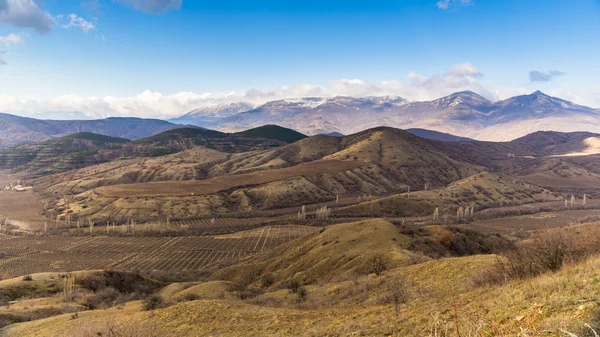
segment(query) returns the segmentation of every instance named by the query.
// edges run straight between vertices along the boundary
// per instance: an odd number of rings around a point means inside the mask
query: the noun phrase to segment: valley
[[[0,238],[0,300],[17,308],[14,314],[6,316],[0,335],[52,335],[58,329],[76,334],[107,331],[106,320],[118,331],[129,330],[141,335],[168,335],[175,328],[176,336],[214,335],[246,336],[252,325],[252,335],[284,334],[311,326],[308,336],[334,333],[334,321],[341,325],[342,336],[358,329],[369,335],[432,336],[431,329],[458,329],[466,334],[477,323],[482,331],[501,330],[505,335],[539,326],[522,320],[537,316],[541,325],[559,320],[568,331],[582,328],[593,307],[575,308],[563,298],[545,299],[552,286],[538,286],[542,302],[561,309],[534,316],[535,305],[518,293],[534,282],[547,283],[548,277],[542,270],[526,277],[503,276],[511,280],[499,282],[492,278],[497,264],[544,238],[548,230],[564,240],[585,240],[586,253],[568,255],[573,262],[552,277],[561,278],[564,272],[582,273],[580,265],[596,264],[596,227],[600,217],[600,192],[585,179],[596,179],[595,154],[561,156],[586,151],[592,134],[537,133],[509,142],[484,142],[447,138],[440,140],[422,138],[399,129],[380,127],[345,136],[303,136],[292,130],[270,126],[238,136],[184,128],[131,142],[88,143],[97,136],[81,135],[7,149],[0,180],[3,186],[20,183],[34,187],[26,192],[0,191],[0,216],[6,219]],[[238,318],[251,313],[278,318],[257,328],[242,317],[238,326],[218,324],[235,312]],[[117,279],[140,280],[151,286],[136,294],[118,285]],[[7,154],[22,153],[26,149],[52,149],[60,154],[16,157]],[[73,154],[91,149],[101,155],[102,161],[74,160]],[[463,311],[453,313],[453,301],[466,301]],[[359,325],[348,325],[346,315],[360,315]],[[173,149],[162,153],[133,150],[158,147]],[[151,298],[159,302],[149,311],[145,308]],[[203,315],[202,321],[188,321],[190,315]],[[325,313],[334,320],[327,323],[320,318]],[[483,311],[473,301],[491,306]],[[500,298],[507,306],[493,306]],[[159,326],[151,327],[150,321],[159,319]]]
[[[372,1],[0,0],[0,337],[600,337],[600,94],[599,75],[600,1],[500,1],[468,0]]]

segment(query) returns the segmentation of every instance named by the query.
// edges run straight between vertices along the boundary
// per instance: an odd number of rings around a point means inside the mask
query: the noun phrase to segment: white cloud
[[[456,5],[466,6],[471,5],[473,4],[472,0],[441,0],[436,3],[436,5],[439,9],[446,10],[450,8],[451,6]]]
[[[10,113],[35,117],[54,118],[101,118],[115,116],[129,116],[166,119],[178,117],[190,111],[200,107],[237,102],[244,102],[259,104],[278,99],[314,96],[330,97],[340,95],[359,96],[397,95],[413,101],[431,100],[460,91],[471,90],[493,101],[532,92],[526,88],[513,88],[509,87],[491,88],[484,86],[480,81],[484,74],[470,63],[462,63],[451,67],[447,72],[427,77],[414,71],[409,73],[405,80],[394,80],[372,83],[357,79],[345,79],[333,81],[327,86],[316,86],[307,84],[281,87],[272,89],[251,89],[245,92],[211,93],[202,93],[184,92],[168,95],[148,90],[131,97],[84,97],[73,95],[63,95],[50,100],[33,100],[0,94],[0,111]],[[592,90],[570,91],[559,89],[547,93],[581,104],[600,108],[600,87]]]
[[[54,18],[48,13],[40,8],[34,0],[0,0],[0,24],[7,24],[21,28],[31,28],[36,30],[41,33],[46,33],[50,31],[55,24]]]
[[[24,37],[28,36],[26,35],[28,34],[12,34],[12,33],[6,36],[0,36],[0,45],[2,45],[6,47],[11,47],[16,45],[25,43]],[[4,50],[0,50],[0,66],[1,66],[8,64],[4,61],[3,57],[8,53]]]
[[[14,34],[12,33],[6,36],[0,36],[0,44],[2,44],[7,47],[13,46],[18,44],[22,44],[25,43],[23,36],[19,34]]]
[[[66,17],[70,21],[67,23],[62,25],[63,28],[69,28],[74,27],[79,28],[84,32],[88,32],[96,29],[96,27],[94,23],[86,20],[80,17],[75,14],[71,14]],[[56,17],[60,19],[63,17],[61,16]]]
[[[531,82],[549,82],[555,78],[555,77],[562,76],[566,75],[566,73],[561,71],[555,70],[551,70],[547,72],[542,72],[533,70],[535,71],[529,71],[529,78]]]
[[[122,3],[142,12],[151,13],[161,13],[181,8],[182,4],[182,0],[113,0],[113,2]]]

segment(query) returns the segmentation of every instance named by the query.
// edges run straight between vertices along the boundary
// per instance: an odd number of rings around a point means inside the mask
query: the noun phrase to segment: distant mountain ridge
[[[528,95],[515,96],[501,101],[493,102],[471,91],[462,91],[432,101],[412,102],[397,96],[342,97],[311,97],[271,101],[259,106],[243,102],[200,108],[170,121],[134,118],[109,118],[97,120],[41,120],[0,113],[0,148],[31,142],[38,142],[80,132],[87,132],[134,140],[148,137],[173,129],[192,126],[228,132],[238,132],[267,125],[276,125],[295,130],[307,135],[330,134],[336,135],[351,134],[380,126],[386,126],[408,130],[415,129],[430,130],[429,137],[421,131],[420,135],[426,138],[450,140],[438,134],[434,136],[431,131],[472,139],[495,141],[509,141],[537,131],[552,131],[569,132],[584,131],[600,133],[600,110],[583,106],[536,91]]]
[[[582,131],[600,132],[600,110],[575,104],[568,101],[547,95],[539,91],[494,102],[470,91],[462,91],[432,101],[410,102],[398,96],[366,97],[350,97],[340,96],[331,98],[313,97],[272,101],[249,110],[221,117],[215,117],[214,106],[207,112],[199,115],[197,110],[184,116],[186,122],[208,128],[231,131],[241,130],[266,124],[275,124],[296,129],[301,132],[309,135],[334,133],[349,134],[379,126],[387,126],[405,129],[425,129],[458,135],[467,138],[483,140],[508,141],[536,131],[561,131],[565,132]],[[221,108],[228,111],[229,104]]]
[[[33,142],[38,142],[75,133],[88,132],[113,137],[124,138],[133,140],[150,136],[166,131],[178,128],[185,127],[165,121],[156,119],[129,118],[115,117],[97,120],[43,120],[0,113],[0,148],[4,148],[22,143]]]
[[[56,138],[44,141],[21,144],[5,149],[0,149],[0,169],[8,169],[27,173],[28,177],[37,177],[112,161],[116,159],[151,158],[169,155],[196,148],[202,148],[225,153],[234,153],[273,149],[306,138],[306,136],[293,130],[273,125],[269,125],[237,133],[226,133],[200,128],[179,128],[167,131],[153,136],[132,141],[125,139],[84,132]]]

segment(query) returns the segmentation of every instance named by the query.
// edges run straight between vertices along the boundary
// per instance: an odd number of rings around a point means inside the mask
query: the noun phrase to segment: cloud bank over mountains
[[[485,75],[469,62],[452,66],[448,71],[428,77],[411,71],[404,80],[392,80],[373,83],[357,79],[344,79],[332,81],[328,86],[318,86],[305,84],[268,89],[251,89],[245,92],[232,92],[222,93],[208,92],[204,93],[184,92],[165,94],[148,90],[132,97],[83,97],[67,94],[47,100],[28,99],[0,94],[0,111],[10,113],[35,117],[68,119],[73,118],[99,118],[121,116],[129,116],[166,119],[178,117],[196,108],[236,102],[246,102],[256,105],[279,99],[310,97],[352,96],[356,97],[393,95],[400,96],[410,101],[423,101],[435,99],[460,91],[469,90],[477,93],[493,101],[503,99],[517,95],[529,93],[530,89],[515,87],[489,88],[480,82]],[[600,87],[591,90],[571,91],[565,89],[549,90],[549,94],[580,104],[600,108]]]

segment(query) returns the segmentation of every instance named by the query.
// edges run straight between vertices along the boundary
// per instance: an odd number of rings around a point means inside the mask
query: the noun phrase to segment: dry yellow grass
[[[598,323],[593,321],[597,306],[595,300],[599,294],[597,284],[600,277],[600,258],[594,258],[579,264],[567,267],[554,274],[546,274],[526,281],[512,281],[502,286],[473,288],[469,283],[472,276],[495,260],[495,256],[476,256],[432,261],[419,265],[403,267],[389,271],[380,277],[369,276],[358,280],[358,284],[352,281],[310,286],[307,303],[299,304],[291,300],[280,308],[256,305],[232,299],[216,300],[200,300],[178,304],[152,313],[142,311],[139,302],[130,303],[121,309],[116,308],[82,313],[74,320],[67,315],[9,326],[1,331],[0,336],[68,336],[91,324],[103,324],[109,320],[119,325],[144,328],[157,323],[160,336],[345,336],[354,334],[368,336],[432,336],[432,329],[447,330],[446,336],[458,336],[456,326],[462,336],[561,336],[560,329],[578,333],[584,329],[584,323]],[[405,279],[408,301],[401,305],[397,319],[392,305],[382,303],[381,299],[386,294],[388,281],[399,276]],[[357,287],[368,284],[366,298]],[[277,290],[271,296],[278,297],[289,296]],[[473,332],[480,328],[478,335]]]
[[[505,336],[528,337],[561,336],[561,329],[580,334],[586,322],[596,327],[600,322],[596,300],[600,294],[600,257],[593,257],[580,263],[569,265],[555,273],[544,274],[530,279],[510,281],[501,286],[474,287],[472,280],[496,261],[496,255],[484,255],[432,260],[414,259],[402,248],[409,242],[393,225],[382,219],[331,226],[324,231],[289,243],[271,252],[243,261],[239,265],[226,268],[214,275],[236,282],[248,271],[273,273],[276,284],[263,294],[245,301],[239,299],[230,281],[214,281],[186,284],[177,283],[168,286],[159,293],[162,297],[175,303],[185,301],[154,312],[143,311],[140,302],[130,302],[124,306],[103,310],[82,312],[75,318],[65,315],[11,325],[0,330],[0,336],[82,336],[86,333],[98,333],[108,325],[147,336],[345,336],[352,335],[377,336],[453,336]],[[385,253],[391,261],[389,270],[380,275],[357,273],[365,257],[375,253]],[[291,277],[311,283],[306,286],[308,294],[303,300],[277,285]],[[407,301],[400,304],[397,313],[390,299],[391,285],[404,289]],[[18,309],[26,311],[28,303],[34,307],[49,307],[57,304],[52,300],[25,301]],[[0,287],[17,285],[26,281],[15,279],[0,282]],[[32,275],[37,282],[57,276],[52,274]],[[572,229],[584,232],[592,225]]]
[[[423,256],[406,250],[410,239],[401,233],[393,224],[381,219],[334,225],[328,227],[316,233],[280,246],[275,249],[256,256],[232,267],[222,269],[215,274],[213,278],[239,282],[259,281],[256,279],[248,280],[249,275],[253,275],[257,279],[256,270],[263,274],[272,273],[276,282],[282,283],[291,279],[296,279],[302,282],[329,281],[335,278],[346,277],[367,272],[370,267],[369,258],[378,254],[384,255],[389,262],[389,267],[395,267],[409,264],[416,260],[427,259]]]
[[[228,154],[205,148],[198,147],[170,155],[154,158],[121,159],[102,164],[40,178],[35,181],[36,185],[44,187],[46,193],[77,194],[102,186],[118,184],[154,181],[165,181],[190,180],[196,178],[199,166],[220,162],[235,155]]]

